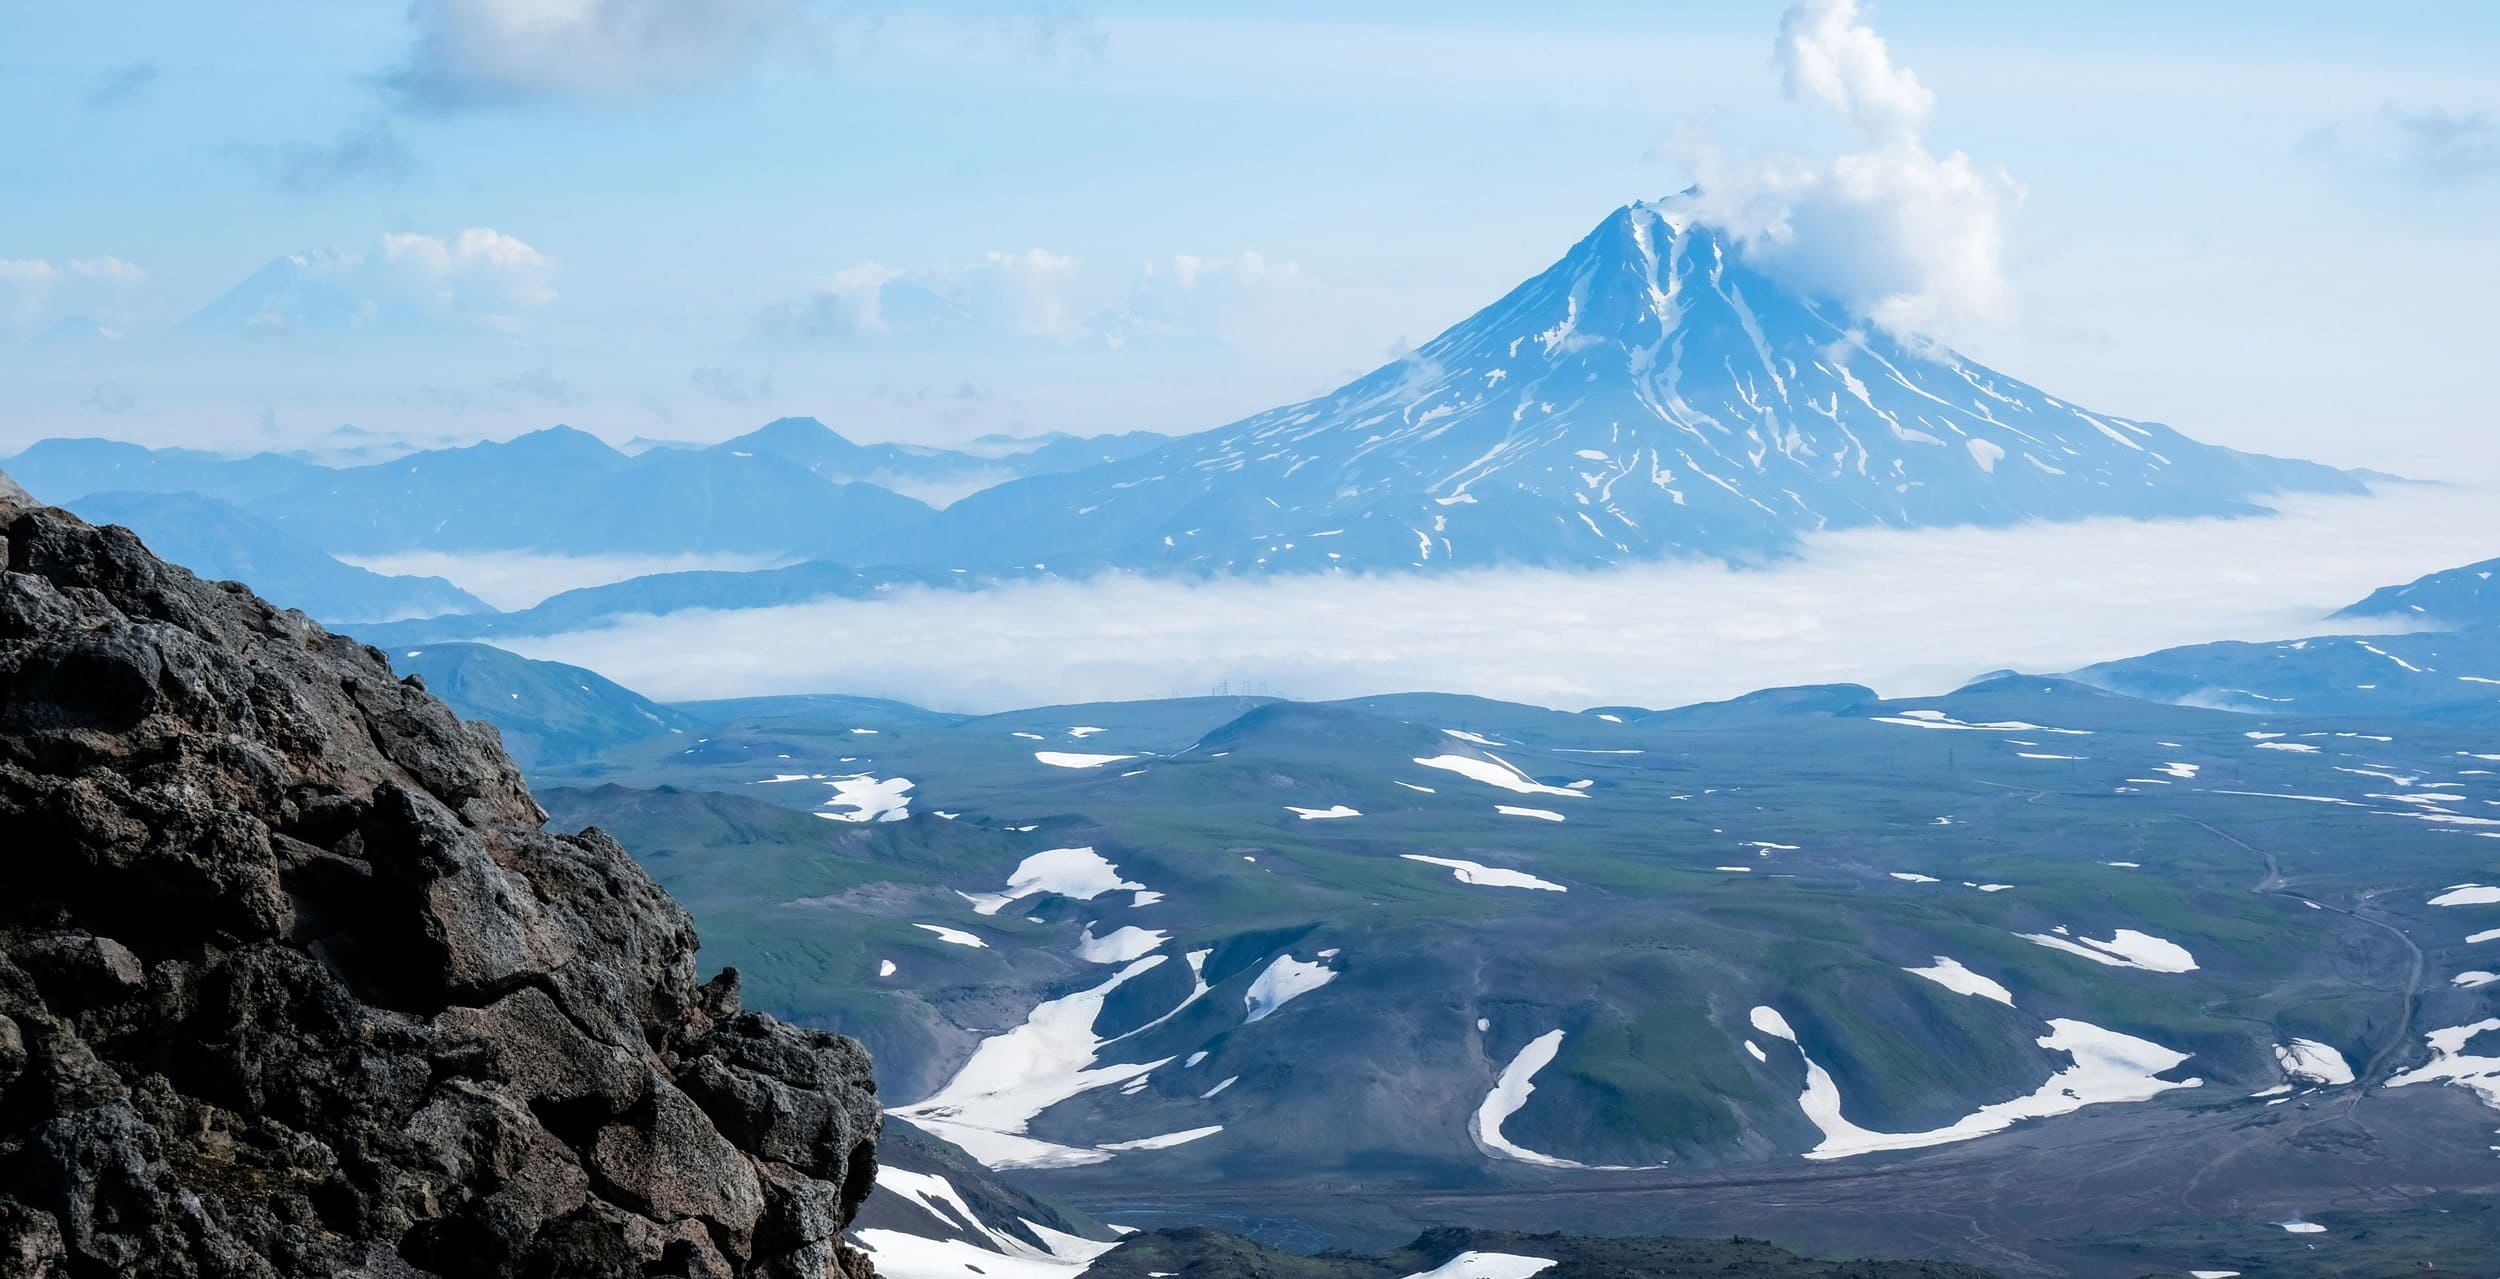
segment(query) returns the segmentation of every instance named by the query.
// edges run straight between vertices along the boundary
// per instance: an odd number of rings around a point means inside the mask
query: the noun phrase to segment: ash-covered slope
[[[153,558],[133,536],[38,506],[0,482],[0,1272],[15,1276],[863,1276],[870,1267],[840,1240],[872,1182],[880,1120],[866,1054],[855,1042],[740,1010],[734,973],[698,985],[690,919],[600,831],[556,837],[488,728],[463,723],[371,649]]]

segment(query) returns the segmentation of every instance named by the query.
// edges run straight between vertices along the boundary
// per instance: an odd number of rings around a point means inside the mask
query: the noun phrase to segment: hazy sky
[[[2500,472],[2489,386],[2500,271],[2500,5],[2271,3],[2037,5],[1890,0],[1862,10],[1923,99],[1902,106],[1903,75],[1841,100],[1774,62],[1780,6],[1727,3],[820,4],[791,0],[440,0],[232,4],[0,2],[0,377],[0,449],[53,433],[235,444],[300,440],[343,422],[433,437],[504,435],[561,419],[611,437],[717,438],[781,413],[812,413],[859,437],[949,441],[991,430],[1195,430],[1324,389],[1450,324],[1549,262],[1619,202],[1676,191],[1713,163],[1731,189],[1794,161],[1839,180],[1848,154],[1895,127],[1987,193],[1985,257],[2003,304],[1924,317],[1967,354],[2090,407],[2172,423],[2215,442],[2433,475]],[[1910,191],[1893,230],[1931,245],[1972,225]]]

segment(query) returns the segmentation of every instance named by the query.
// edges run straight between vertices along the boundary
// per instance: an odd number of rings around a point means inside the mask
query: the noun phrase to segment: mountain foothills
[[[1408,355],[1327,395],[1195,435],[1028,438],[947,451],[860,442],[792,417],[718,444],[620,448],[562,426],[503,442],[399,452],[358,434],[321,457],[43,440],[7,464],[51,509],[0,488],[0,1253],[13,1274],[697,1275],[1511,1277],[2384,1274],[2500,1256],[2500,960],[2500,603],[2487,562],[2380,591],[2336,616],[2358,634],[2187,646],[2052,677],[2005,673],[1923,699],[1826,684],[1683,708],[1563,711],[1421,692],[1321,703],[1219,696],[964,715],[837,693],[662,705],[591,672],[490,646],[621,617],[1124,570],[1182,575],[1608,566],[1674,555],[1766,560],[1819,530],[2260,513],[2269,494],[2364,492],[2353,474],[2200,444],[2165,426],[2092,412],[1936,347],[1865,328],[1767,274],[1673,200],[1620,208],[1547,270]],[[560,593],[513,613],[383,563],[499,555],[707,564]],[[276,273],[256,287],[315,316],[319,275]]]
[[[2403,585],[2385,587],[2337,613],[2340,618],[2395,620],[2426,626],[2459,628],[2500,624],[2500,585],[2495,585],[2494,574],[2500,570],[2500,559],[2493,559],[2426,575]]]
[[[381,654],[250,595],[158,561],[132,534],[37,505],[0,475],[0,887],[0,1258],[29,1279],[121,1273],[155,1276],[869,1276],[953,1275],[1119,1273],[1261,1273],[1300,1260],[1197,1230],[1120,1241],[1121,1231],[1005,1184],[964,1150],[903,1124],[886,1130],[861,1044],[744,1009],[736,969],[699,983],[689,916],[599,829],[555,835],[490,728],[461,721]],[[427,663],[450,692],[489,705],[546,759],[581,750],[600,724],[644,715],[674,740],[703,715],[872,713],[895,725],[953,722],[890,703],[824,697],[661,709],[585,672],[457,645]],[[1380,1260],[1324,1263],[1353,1274],[1576,1273],[1690,1275],[1838,1276],[1975,1276],[1951,1267],[1836,1268],[1765,1246],[1436,1233]],[[808,911],[818,945],[844,927],[821,905]]]
[[[711,577],[692,604],[677,584],[641,591],[636,605],[746,607],[932,577],[971,586],[1035,574],[1431,571],[1498,564],[1601,566],[1676,555],[1752,560],[1789,553],[1814,530],[2254,513],[2269,494],[2364,492],[2355,474],[2201,444],[2166,426],[2090,411],[1941,348],[1880,332],[1748,265],[1734,246],[1671,200],[1621,207],[1549,268],[1409,354],[1327,395],[1196,434],[1032,438],[950,450],[855,442],[809,418],[786,418],[713,446],[659,445],[630,455],[572,428],[338,466],[287,453],[238,458],[93,440],[45,439],[6,463],[40,497],[73,504],[107,493],[190,493],[227,503],[333,557],[512,551],[579,556],[744,555],[764,571]],[[477,610],[444,606],[444,629],[403,628],[394,639],[478,637]],[[542,632],[546,620],[521,618],[492,628],[502,634]],[[363,437],[344,456],[371,456]]]
[[[2317,715],[2390,716],[2486,727],[2500,724],[2500,593],[2490,586],[2497,559],[2430,574],[2406,585],[2384,587],[2329,618],[2369,627],[2375,633],[2327,635],[2277,642],[2215,642],[2184,646],[2085,668],[2075,678],[2118,692],[2154,700],[2251,712],[2295,711]]]
[[[1854,685],[1778,690],[1700,707],[1566,712],[1422,693],[1318,704],[1235,697],[1074,706],[967,717],[856,697],[760,698],[669,707],[695,722],[537,772],[558,821],[623,831],[767,1007],[858,1035],[876,1051],[896,1131],[927,1131],[964,1152],[921,1189],[940,1200],[994,1175],[1148,1233],[1109,1251],[994,1224],[860,1234],[892,1273],[1144,1273],[1409,1275],[1431,1268],[1393,1250],[1433,1225],[1617,1233],[1626,1217],[1689,1236],[1757,1232],[1811,1251],[1943,1256],[2010,1274],[2374,1274],[2472,1263],[2500,1247],[2489,1134],[2500,1127],[2500,1019],[2488,947],[2500,943],[2500,751],[2481,722],[2418,701],[2258,702],[2244,712],[2009,674],[1944,697],[1889,701]],[[1618,1272],[1574,1243],[1479,1239],[1458,1250]],[[1350,1247],[1322,1266],[1187,1228],[1215,1224],[1294,1251]],[[2423,671],[2492,704],[2495,686],[2457,666]]]

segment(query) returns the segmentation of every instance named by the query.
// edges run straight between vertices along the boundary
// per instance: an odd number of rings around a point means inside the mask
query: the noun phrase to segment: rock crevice
[[[880,1120],[867,1054],[856,1042],[741,1010],[734,971],[699,984],[692,922],[603,832],[553,835],[491,728],[459,720],[372,649],[155,558],[130,534],[34,504],[0,476],[0,1174],[0,1273],[33,1277],[488,1276],[867,1276],[868,1264],[840,1239],[873,1181]]]

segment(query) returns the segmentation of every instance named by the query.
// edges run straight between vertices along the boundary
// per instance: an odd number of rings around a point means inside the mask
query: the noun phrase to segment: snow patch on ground
[[[1245,1024],[1261,1021],[1292,1000],[1324,986],[1340,975],[1324,963],[1299,961],[1288,954],[1277,957],[1254,980],[1244,997],[1248,1013]]]
[[[2354,1072],[2338,1050],[2317,1040],[2295,1039],[2287,1043],[2277,1045],[2274,1051],[2285,1074],[2294,1078],[2328,1086],[2339,1086],[2352,1083],[2355,1077]]]
[[[1047,1109],[1084,1092],[1137,1080],[1171,1059],[1096,1066],[1096,1057],[1106,1042],[1092,1031],[1110,994],[1129,981],[1167,961],[1165,956],[1150,956],[1131,963],[1099,985],[1037,1005],[1021,1026],[982,1041],[950,1080],[931,1096],[892,1112],[963,1148],[975,1159],[992,1168],[1080,1166],[1112,1158],[1107,1149],[1072,1147],[1024,1136],[1031,1121]]]
[[[2459,884],[2430,899],[2428,904],[2441,907],[2500,904],[2500,887],[2487,886],[2475,884]]]
[[[1089,846],[1043,850],[1024,859],[1010,875],[1005,892],[994,894],[958,893],[972,903],[977,914],[994,915],[1010,903],[1035,895],[1054,894],[1078,900],[1090,900],[1112,891],[1146,891],[1144,885],[1120,879],[1115,866]]]
[[[2036,1041],[2044,1048],[2069,1054],[2073,1061],[2029,1095],[1988,1105],[1946,1127],[1915,1133],[1881,1133],[1859,1127],[1844,1117],[1842,1096],[1832,1076],[1798,1045],[1808,1075],[1800,1106],[1825,1136],[1805,1158],[1834,1159],[1875,1152],[1914,1149],[1969,1140],[2004,1130],[2020,1120],[2066,1114],[2089,1105],[2142,1101],[2166,1091],[2202,1086],[2201,1079],[2172,1082],[2157,1077],[2189,1059],[2187,1054],[2074,1019],[2051,1019],[2050,1033]],[[1752,1010],[1755,1029],[1796,1044],[1797,1038],[1782,1015],[1766,1006]]]
[[[2085,937],[2070,938],[2046,934],[2017,934],[2024,939],[2039,945],[2077,955],[2105,965],[2133,968],[2162,973],[2182,973],[2196,970],[2198,966],[2190,952],[2177,944],[2134,929],[2118,929],[2107,942]]]
[[[1164,1149],[1184,1144],[1217,1134],[1223,1130],[1222,1125],[1209,1125],[1187,1130],[1155,1136],[1103,1144],[1096,1148],[1103,1151],[1119,1152]]]
[[[1521,871],[1488,866],[1474,861],[1417,854],[1402,854],[1402,859],[1448,868],[1459,882],[1470,885],[1566,892],[1566,887]]]
[[[1077,752],[1047,751],[1035,751],[1034,758],[1044,764],[1055,767],[1071,769],[1087,769],[1100,767],[1107,764],[1135,758],[1129,754],[1096,754]]]
[[[2394,1088],[2429,1082],[2447,1082],[2468,1089],[2486,1105],[2500,1110],[2500,1057],[2466,1055],[2465,1047],[2481,1034],[2500,1030],[2500,1016],[2469,1024],[2426,1032],[2425,1039],[2434,1056],[2430,1062],[2390,1078],[2384,1086]]]
[[[1496,805],[1496,812],[1503,815],[1526,817],[1553,822],[1562,822],[1567,819],[1561,813],[1545,809],[1507,805]]]
[[[1127,963],[1152,952],[1168,940],[1168,933],[1132,926],[1123,926],[1101,937],[1094,936],[1090,923],[1081,936],[1077,952],[1080,958],[1092,963],[1107,964]]]
[[[1468,1251],[1461,1253],[1432,1270],[1411,1275],[1405,1279],[1529,1279],[1558,1263],[1552,1260],[1505,1253]]]
[[[1349,806],[1338,804],[1324,809],[1286,806],[1287,810],[1303,820],[1332,820],[1358,817],[1362,816],[1360,811]]]
[[[909,816],[909,793],[915,785],[910,779],[899,777],[882,780],[866,773],[828,780],[834,794],[822,807],[816,816],[850,822],[886,822],[903,820]]]
[[[1480,1148],[1496,1157],[1548,1167],[1579,1168],[1586,1165],[1518,1147],[1502,1135],[1503,1124],[1525,1105],[1534,1088],[1532,1077],[1553,1061],[1565,1037],[1565,1031],[1556,1028],[1530,1041],[1515,1054],[1475,1112],[1471,1131]]]
[[[986,1224],[944,1177],[888,1167],[877,1170],[877,1189],[908,1201],[941,1224],[961,1231],[967,1238],[940,1241],[889,1229],[865,1229],[854,1232],[853,1241],[870,1254],[885,1279],[960,1279],[975,1275],[999,1279],[1071,1279],[1084,1273],[1096,1258],[1116,1247],[1118,1241],[1090,1241],[1026,1221],[1022,1224],[1042,1246]]]
[[[971,948],[987,948],[987,943],[979,937],[969,932],[940,925],[921,923],[913,926],[934,934],[942,941]]]
[[[1874,722],[1936,730],[1997,732],[2037,732],[2064,735],[2090,735],[2089,731],[2050,727],[2022,721],[1968,722],[1958,720],[1941,711],[1929,709],[1903,711],[1897,715],[1873,716]]]
[[[1485,784],[1516,793],[1586,798],[1579,790],[1541,784],[1528,777],[1525,773],[1497,757],[1478,758],[1460,755],[1442,755],[1430,757],[1416,757],[1413,762],[1423,766],[1455,773]]]
[[[1947,956],[1934,956],[1934,965],[1924,968],[1905,968],[1907,972],[1923,977],[1959,994],[1989,999],[2009,1007],[2015,1006],[2010,991],[1998,982],[1972,971],[1958,961]]]

